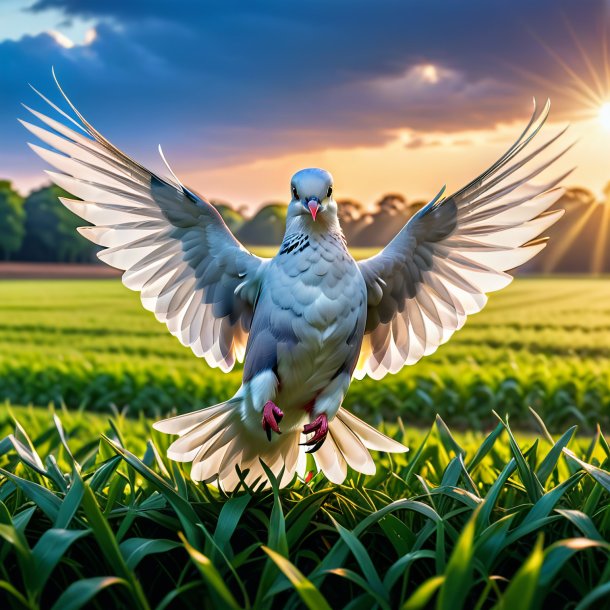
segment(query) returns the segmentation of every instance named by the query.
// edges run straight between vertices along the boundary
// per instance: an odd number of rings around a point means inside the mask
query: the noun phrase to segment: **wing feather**
[[[79,228],[81,235],[104,248],[98,255],[101,260],[124,271],[123,282],[130,289],[140,291],[142,303],[185,345],[213,366],[228,370],[243,357],[254,304],[247,295],[255,295],[266,261],[251,254],[237,241],[213,206],[182,185],[172,172],[172,178],[164,179],[151,172],[116,148],[87,122],[57,85],[76,119],[41,95],[42,99],[62,118],[57,120],[38,111],[25,107],[43,126],[22,121],[23,126],[50,148],[30,144],[33,151],[57,170],[46,172],[56,184],[79,199],[59,198],[63,206],[93,225]],[[75,130],[65,124],[66,120],[80,131]]]
[[[550,108],[548,100],[540,114],[534,109],[531,119],[518,139],[490,168],[451,196],[444,197],[444,190],[410,220],[384,250],[377,255],[358,263],[369,291],[366,332],[355,374],[358,379],[367,374],[377,380],[433,352],[464,324],[467,316],[480,311],[487,302],[486,293],[502,289],[513,280],[506,271],[524,264],[546,246],[546,239],[536,239],[562,216],[563,210],[548,211],[564,192],[557,186],[568,173],[564,173],[545,184],[535,186],[530,182],[558,160],[570,147],[534,165],[565,133],[565,129],[528,153],[522,153],[542,128]]]

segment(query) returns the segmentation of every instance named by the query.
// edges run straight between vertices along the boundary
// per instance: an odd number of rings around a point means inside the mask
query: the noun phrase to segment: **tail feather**
[[[327,438],[321,448],[313,455],[318,469],[323,471],[326,477],[333,483],[340,484],[345,480],[347,472],[347,465],[357,471],[367,474],[374,474],[377,469],[368,449],[390,452],[407,452],[408,448],[378,431],[341,407],[336,416],[329,424],[329,432]]]
[[[326,477],[333,483],[340,484],[345,480],[347,473],[347,464],[333,437],[332,426],[332,421],[329,426],[329,432],[323,444],[313,455],[318,469],[323,471]]]
[[[167,453],[169,458],[178,461],[192,461],[204,446],[209,446],[209,441],[216,437],[219,433],[223,431],[231,414],[226,413],[217,413],[210,418],[191,428],[170,445]]]
[[[214,415],[226,411],[233,400],[231,400],[204,409],[158,421],[153,424],[153,428],[163,433],[184,435],[186,433],[197,425],[208,420]]]
[[[204,481],[213,476],[219,473],[223,458],[229,448],[226,446],[240,436],[238,427],[233,422],[229,422],[223,429],[219,431],[204,444],[200,452],[193,460],[193,468],[190,474],[194,480],[199,480]],[[205,477],[199,474],[195,474],[200,472],[199,464],[203,464],[201,470],[207,473],[209,469],[208,463],[216,463],[215,472],[212,472]]]
[[[338,411],[336,418],[340,419],[348,428],[358,436],[366,448],[381,451],[393,453],[402,453],[408,451],[408,448],[380,432],[345,409],[341,407]]]
[[[279,485],[286,485],[291,481],[297,468],[302,449],[299,445],[299,431],[286,432],[279,437],[275,437],[271,443],[266,439],[262,429],[257,434],[248,429],[240,417],[240,399],[234,399],[196,412],[167,419],[153,424],[154,428],[165,433],[178,434],[179,438],[170,445],[167,454],[170,459],[182,462],[192,461],[191,478],[196,481],[212,482],[216,480],[227,491],[233,490],[240,482],[236,466],[244,473],[244,480],[250,486],[262,477],[266,478],[265,473],[260,463],[261,458],[277,478],[284,469]]]
[[[352,430],[338,417],[332,423],[332,432],[336,445],[343,455],[347,463],[351,468],[364,474],[371,475],[376,472],[376,467],[373,459],[370,453],[356,433]]]
[[[157,422],[153,426],[156,430],[180,436],[168,448],[169,459],[184,462],[192,461],[191,478],[196,481],[211,482],[215,480],[227,491],[235,489],[240,482],[236,467],[242,471],[246,484],[253,485],[259,479],[266,480],[265,472],[261,464],[261,459],[277,478],[284,471],[279,481],[280,486],[288,485],[297,471],[303,477],[307,465],[304,449],[299,443],[301,434],[299,430],[288,431],[269,442],[261,430],[251,431],[240,418],[239,399],[234,399],[209,408]],[[368,450],[403,452],[409,449],[381,433],[341,407],[335,418],[329,422],[329,430],[326,440],[313,456],[317,466],[332,483],[342,484],[347,475],[347,467],[368,475],[376,473],[375,463]]]

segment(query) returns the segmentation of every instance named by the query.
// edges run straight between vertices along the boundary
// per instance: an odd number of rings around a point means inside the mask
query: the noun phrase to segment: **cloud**
[[[528,116],[532,94],[544,97],[552,92],[522,75],[515,67],[550,76],[561,71],[531,32],[565,53],[577,52],[566,42],[567,32],[563,15],[577,32],[589,31],[605,18],[605,3],[599,0],[584,3],[573,0],[509,0],[459,2],[442,0],[415,1],[381,0],[373,5],[362,0],[311,1],[305,5],[273,0],[254,7],[251,2],[230,0],[222,3],[189,0],[178,3],[155,0],[37,0],[30,9],[40,15],[60,11],[68,19],[87,19],[95,24],[96,36],[69,48],[50,33],[0,43],[0,133],[4,134],[0,154],[1,168],[34,167],[32,157],[22,144],[26,136],[14,120],[21,100],[36,104],[26,86],[28,80],[57,100],[49,73],[52,64],[75,102],[101,131],[122,148],[145,162],[152,162],[159,141],[168,155],[189,172],[203,165],[212,168],[260,157],[332,148],[382,145],[399,130],[410,130],[418,139],[427,132],[460,133]],[[558,114],[569,111],[569,101],[559,100]]]

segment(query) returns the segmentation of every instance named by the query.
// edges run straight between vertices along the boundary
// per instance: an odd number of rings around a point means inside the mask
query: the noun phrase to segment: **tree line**
[[[100,249],[77,233],[76,228],[86,223],[59,203],[58,197],[71,197],[58,186],[48,186],[35,190],[26,197],[22,197],[8,180],[0,180],[0,257],[5,260],[75,263],[97,261],[95,254]],[[610,218],[605,212],[610,204],[610,183],[604,192],[605,202],[599,202],[590,190],[580,187],[568,188],[563,198],[553,207],[566,209],[566,216],[548,231],[552,238],[549,246],[530,266],[532,271],[610,272],[610,249],[603,244],[596,248],[590,246],[599,242],[600,234],[606,235]],[[340,221],[350,247],[381,247],[388,243],[404,225],[427,202],[420,200],[411,201],[398,192],[385,195],[369,207],[353,199],[341,199],[337,201]],[[264,203],[253,216],[225,201],[211,200],[241,243],[248,245],[275,246],[280,244],[284,233],[287,205],[283,202]],[[556,247],[567,240],[574,242],[562,260],[552,254]],[[579,235],[572,235],[574,224],[579,227]],[[545,264],[549,256],[552,264]]]
[[[5,260],[57,262],[92,262],[99,248],[77,233],[76,228],[85,223],[59,203],[57,198],[70,195],[57,186],[50,186],[35,190],[26,197],[22,197],[13,187],[10,181],[3,179],[0,183],[0,257]]]
[[[5,260],[57,262],[70,263],[96,261],[95,254],[100,249],[77,233],[76,228],[86,223],[59,203],[58,198],[71,196],[57,186],[48,186],[35,190],[26,197],[21,196],[7,179],[0,182],[0,257]],[[412,214],[424,205],[423,201],[409,202],[401,194],[387,194],[377,201],[371,209],[352,199],[338,200],[339,217],[349,243],[353,246],[372,247],[387,243]],[[281,241],[284,232],[287,204],[283,202],[266,203],[254,215],[248,216],[243,208],[237,209],[227,202],[211,200],[229,227],[244,244],[277,246]]]

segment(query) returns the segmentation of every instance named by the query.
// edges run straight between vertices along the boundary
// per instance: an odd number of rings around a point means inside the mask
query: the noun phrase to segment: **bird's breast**
[[[297,342],[288,348],[278,345],[278,374],[285,399],[301,402],[308,400],[327,385],[338,371],[357,355],[364,324],[366,313],[366,291],[363,279],[353,259],[341,246],[334,243],[327,245],[310,239],[309,245],[302,249],[302,244],[283,255],[280,250],[268,288],[276,307],[276,323],[282,317],[282,324],[289,324]]]

